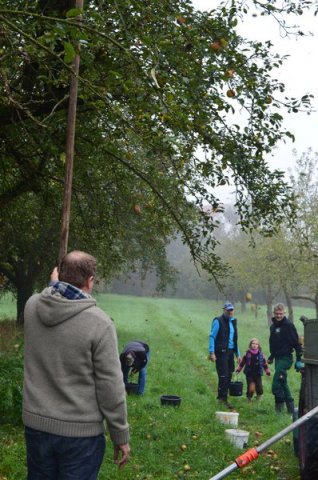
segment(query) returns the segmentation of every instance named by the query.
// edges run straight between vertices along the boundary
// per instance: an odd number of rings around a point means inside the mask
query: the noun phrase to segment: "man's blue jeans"
[[[106,443],[105,438],[103,434],[93,437],[66,437],[39,431],[26,427],[25,433],[27,452],[27,459],[28,473],[27,480],[96,480],[104,456]]]

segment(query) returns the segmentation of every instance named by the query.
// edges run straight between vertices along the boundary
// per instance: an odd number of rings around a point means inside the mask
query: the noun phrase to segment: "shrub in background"
[[[16,425],[21,423],[22,407],[22,395],[23,373],[23,357],[22,352],[5,353],[0,351],[0,408],[1,414],[0,423],[8,423]]]

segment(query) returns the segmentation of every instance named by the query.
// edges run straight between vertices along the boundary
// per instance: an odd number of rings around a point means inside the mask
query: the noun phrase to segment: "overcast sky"
[[[282,144],[273,151],[272,157],[268,157],[268,161],[271,166],[286,171],[295,164],[291,150],[296,149],[299,155],[309,147],[318,152],[318,18],[308,14],[292,19],[292,24],[296,22],[303,31],[312,32],[313,36],[285,38],[281,37],[277,24],[268,18],[251,16],[257,11],[253,11],[239,27],[239,33],[245,37],[262,41],[269,40],[273,42],[275,51],[282,54],[290,54],[289,58],[281,68],[275,72],[274,76],[286,85],[286,95],[300,97],[308,93],[314,94],[313,105],[315,111],[310,116],[304,113],[290,114],[284,113],[285,120],[284,127],[292,132],[296,138],[295,143]],[[210,10],[216,5],[216,0],[193,0],[194,7],[201,10]]]

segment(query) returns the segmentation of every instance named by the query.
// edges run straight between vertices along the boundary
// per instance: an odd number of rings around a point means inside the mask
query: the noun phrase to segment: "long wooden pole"
[[[64,183],[64,195],[62,213],[62,221],[59,256],[59,263],[64,255],[67,253],[68,246],[69,230],[71,204],[72,188],[73,174],[74,152],[76,121],[77,100],[78,90],[78,78],[80,61],[79,48],[78,44],[78,50],[73,62],[70,87],[67,126],[66,149],[66,165]],[[83,9],[83,0],[75,0],[75,8]],[[80,21],[82,17],[78,17]]]

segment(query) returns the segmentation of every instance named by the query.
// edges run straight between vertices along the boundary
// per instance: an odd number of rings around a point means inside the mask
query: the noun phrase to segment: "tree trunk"
[[[246,304],[245,297],[243,294],[241,302],[241,313],[245,313],[246,311]]]
[[[18,326],[23,326],[24,322],[24,311],[25,305],[27,301],[33,293],[33,290],[34,286],[32,281],[31,283],[29,278],[28,278],[17,287],[17,316],[16,320]]]
[[[271,285],[268,285],[266,293],[266,310],[267,316],[268,326],[270,326],[272,322],[272,313],[273,299],[273,295]]]
[[[288,317],[291,322],[294,323],[294,314],[293,310],[292,301],[290,294],[284,289],[285,299],[286,297],[286,302],[288,313]]]
[[[293,299],[304,300],[309,302],[313,302],[315,306],[316,313],[316,317],[318,320],[318,291],[313,298],[309,297],[305,295],[293,295],[292,297]]]

